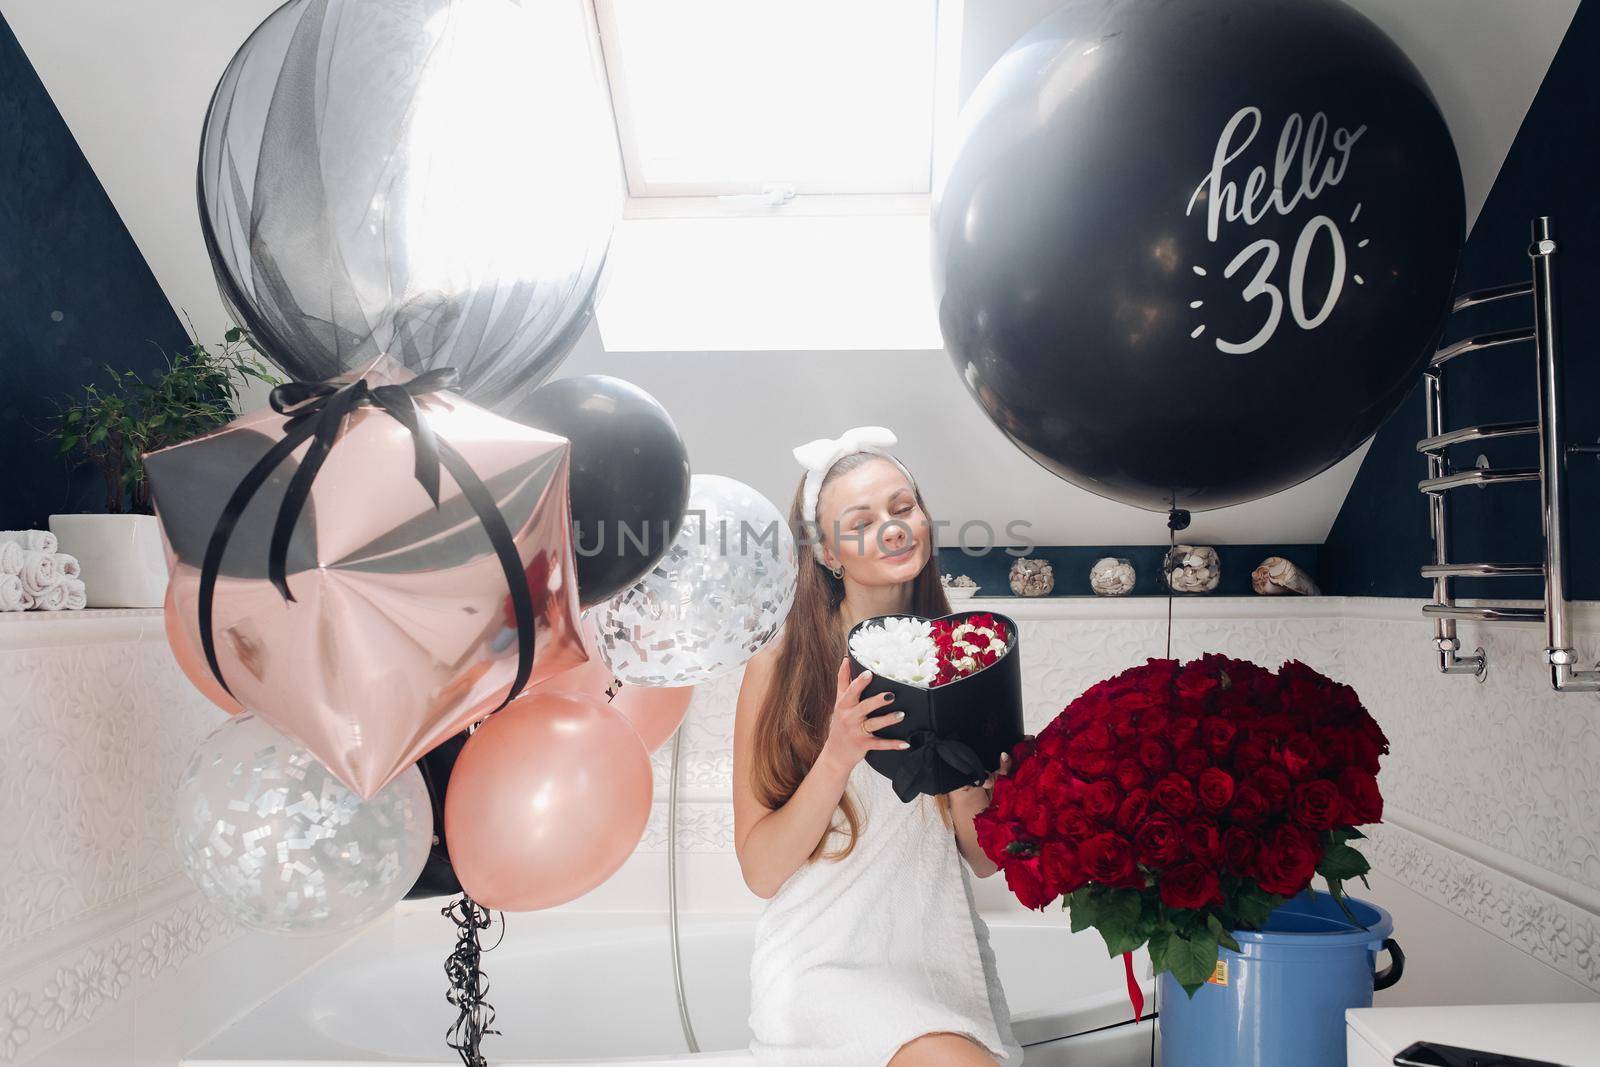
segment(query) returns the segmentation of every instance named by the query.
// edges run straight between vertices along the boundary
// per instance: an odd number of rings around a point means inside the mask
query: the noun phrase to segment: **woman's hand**
[[[985,795],[984,810],[992,803],[993,789],[998,776],[1010,774],[1013,763],[1010,751],[1001,753],[1000,767],[995,771],[990,773],[981,786],[969,788],[981,788]],[[1035,735],[1024,735],[1024,740],[1032,739]]]
[[[860,695],[872,678],[871,671],[863,671],[852,680],[849,673],[849,661],[847,657],[841,661],[838,673],[836,699],[827,736],[819,759],[825,759],[848,771],[871,750],[901,750],[909,748],[909,742],[876,737],[874,731],[903,719],[904,711],[884,712],[893,698],[893,693],[885,693],[861,700]]]

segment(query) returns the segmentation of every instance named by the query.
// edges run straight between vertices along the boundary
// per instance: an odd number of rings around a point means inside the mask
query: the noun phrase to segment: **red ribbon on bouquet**
[[[1144,1003],[1144,997],[1142,989],[1136,979],[1134,972],[1132,952],[1125,952],[1123,955],[1129,999],[1134,1011],[1134,1019],[1135,1023],[1141,1020]]]

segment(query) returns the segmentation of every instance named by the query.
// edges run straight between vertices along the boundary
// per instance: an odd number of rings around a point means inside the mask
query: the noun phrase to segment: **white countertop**
[[[1593,1067],[1600,1064],[1600,1003],[1370,1008],[1349,1010],[1346,1017],[1351,1044],[1350,1064],[1390,1064],[1395,1054],[1415,1041],[1429,1041],[1487,1052],[1544,1060],[1570,1067]],[[1367,1058],[1358,1058],[1357,1040],[1366,1044],[1358,1052]]]

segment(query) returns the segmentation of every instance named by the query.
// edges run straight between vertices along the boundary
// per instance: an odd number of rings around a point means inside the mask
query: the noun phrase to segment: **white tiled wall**
[[[222,716],[186,685],[166,651],[159,612],[100,612],[77,615],[0,617],[0,1063],[170,1063],[334,945],[242,934],[204,904],[178,869],[171,843],[171,791],[193,746]],[[1600,696],[1550,693],[1540,657],[1542,629],[1462,626],[1466,645],[1485,644],[1491,664],[1487,682],[1436,674],[1419,600],[1196,598],[1175,601],[1171,652],[1181,658],[1216,650],[1273,666],[1294,657],[1353,685],[1394,741],[1382,777],[1388,812],[1365,847],[1376,868],[1371,895],[1395,913],[1412,972],[1387,1003],[1597,999],[1600,994]],[[1021,625],[1027,724],[1035,731],[1092,683],[1167,650],[1164,599],[974,601],[1012,615]],[[700,686],[682,732],[679,819],[680,899],[688,911],[754,911],[762,903],[744,887],[732,850],[731,731],[739,674]],[[654,756],[657,803],[644,837],[623,871],[570,909],[659,910],[664,907],[669,743]],[[975,882],[982,908],[1017,908],[998,877]],[[1600,654],[1593,605],[1577,616],[1584,663]]]
[[[221,1023],[242,999],[263,993],[330,948],[325,942],[286,942],[242,934],[199,897],[179,867],[172,841],[171,793],[196,743],[225,717],[190,688],[169,656],[159,611],[0,614],[0,1063],[96,1064],[167,1063]]]

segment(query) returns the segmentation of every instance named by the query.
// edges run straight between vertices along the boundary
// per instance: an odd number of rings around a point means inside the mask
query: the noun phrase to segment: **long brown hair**
[[[837,669],[847,650],[839,619],[845,584],[816,562],[809,544],[802,541],[795,599],[785,622],[772,677],[755,725],[751,774],[754,793],[770,809],[776,809],[793,796],[823,748],[836,696]],[[909,613],[931,618],[948,614],[951,609],[941,581],[934,527],[929,516],[929,558],[914,580]],[[807,858],[841,859],[852,851],[861,828],[860,815],[847,790],[839,802],[848,829],[832,825]],[[824,487],[839,476],[879,457],[869,453],[856,453],[840,459],[822,480]],[[798,540],[806,528],[803,513],[803,476],[791,504],[789,522]],[[945,825],[954,827],[947,795],[934,798]],[[844,846],[833,854],[823,851],[830,834],[844,834]],[[927,515],[919,489],[913,488],[919,508]]]

